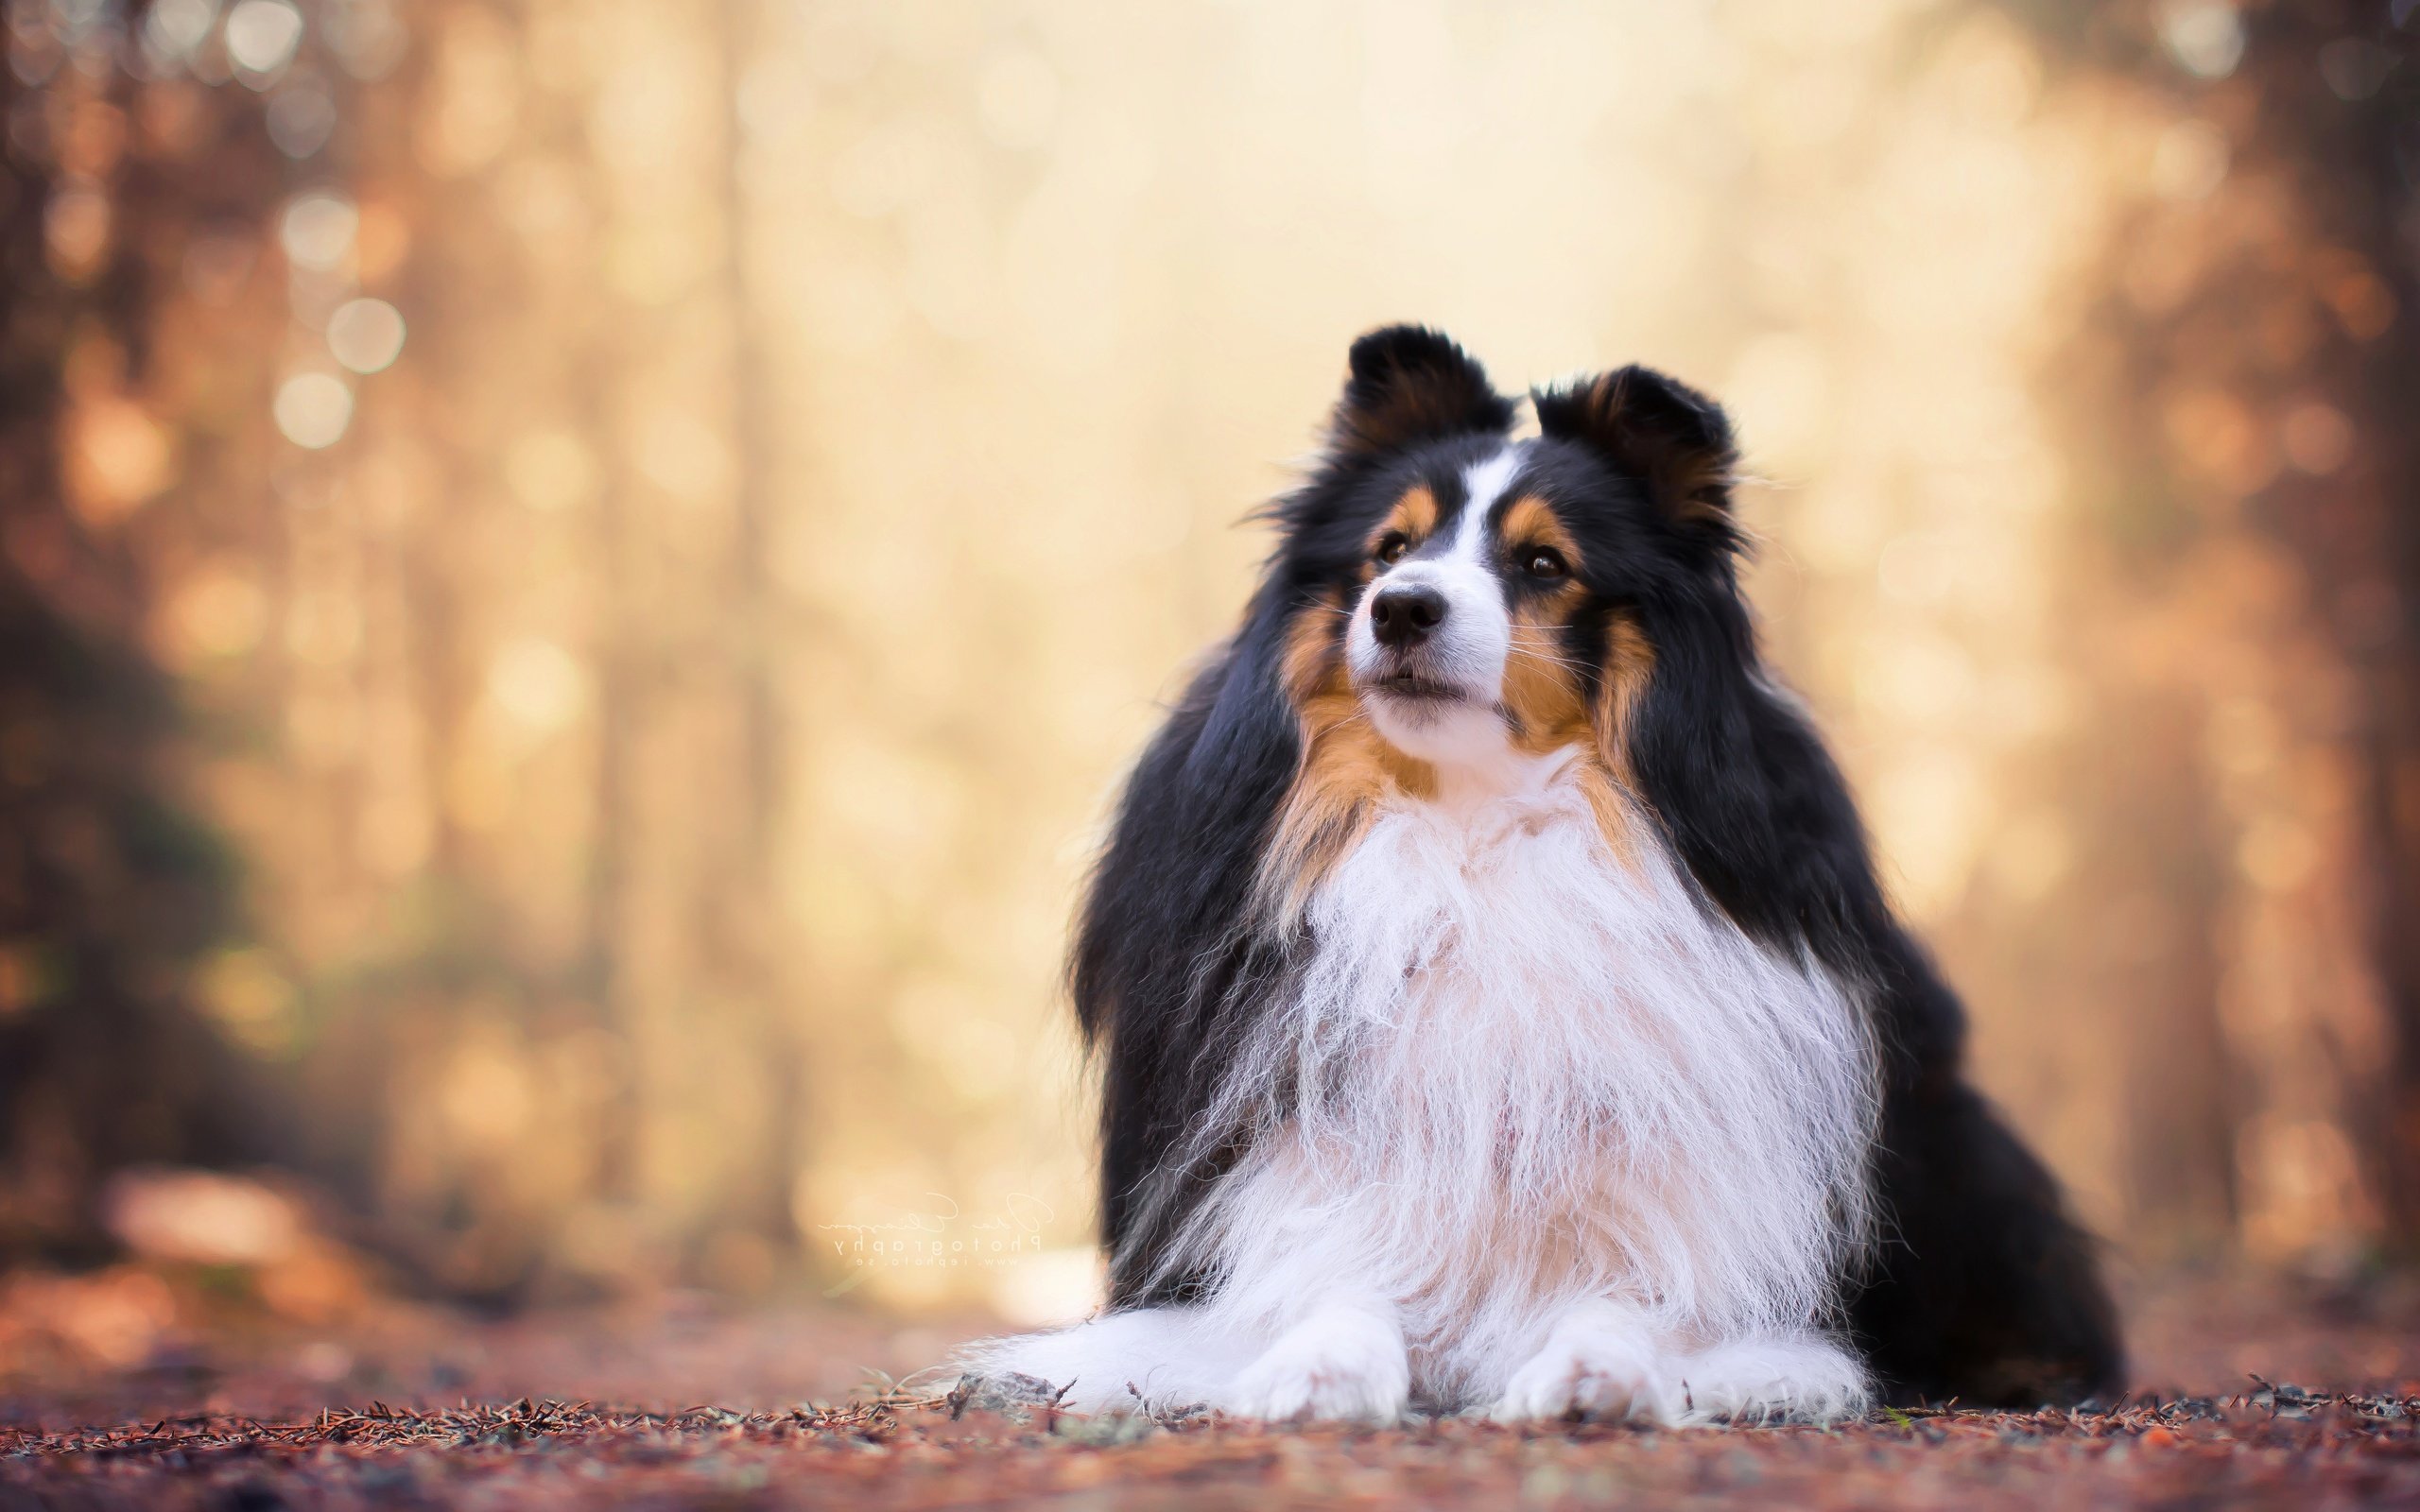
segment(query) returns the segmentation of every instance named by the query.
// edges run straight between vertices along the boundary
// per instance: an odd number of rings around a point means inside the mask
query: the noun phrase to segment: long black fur
[[[1523,472],[1556,497],[1588,500],[1580,526],[1594,614],[1574,628],[1576,659],[1598,665],[1611,615],[1634,615],[1655,654],[1651,680],[1632,723],[1629,761],[1653,816],[1706,899],[1753,936],[1787,954],[1804,950],[1863,989],[1882,1056],[1883,1120],[1872,1169],[1884,1224],[1874,1254],[1840,1281],[1846,1326],[1892,1399],[2027,1404],[2113,1394],[2123,1371],[2117,1324],[2090,1241],[2066,1215],[2053,1179],[1963,1079],[1963,1009],[1886,901],[1848,788],[1806,717],[1764,671],[1735,565],[1742,541],[1729,510],[1730,432],[1719,406],[1671,379],[1634,367],[1534,398],[1542,437]],[[1303,948],[1251,914],[1255,868],[1302,753],[1296,715],[1278,677],[1291,616],[1354,582],[1368,530],[1410,480],[1427,481],[1449,509],[1459,503],[1461,469],[1510,433],[1515,409],[1450,339],[1418,327],[1390,327],[1356,342],[1327,455],[1304,487],[1270,509],[1282,536],[1238,632],[1201,670],[1132,774],[1082,910],[1070,971],[1080,1023],[1104,1067],[1101,1208],[1114,1308],[1184,1299],[1202,1280],[1165,1266],[1169,1240],[1248,1134],[1200,1125],[1231,1057]]]

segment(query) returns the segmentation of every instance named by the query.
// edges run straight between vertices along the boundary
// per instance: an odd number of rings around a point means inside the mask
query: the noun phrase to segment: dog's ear
[[[1542,434],[1595,447],[1622,472],[1642,481],[1657,508],[1675,527],[1709,535],[1716,545],[1736,546],[1738,539],[1732,512],[1731,490],[1738,456],[1728,420],[1716,402],[1661,372],[1633,365],[1559,388],[1535,391],[1533,401]]]
[[[1332,450],[1340,458],[1361,458],[1416,442],[1469,432],[1502,434],[1512,427],[1515,404],[1494,389],[1480,365],[1446,335],[1426,327],[1406,324],[1385,327],[1361,335],[1350,349],[1348,380],[1334,415]]]

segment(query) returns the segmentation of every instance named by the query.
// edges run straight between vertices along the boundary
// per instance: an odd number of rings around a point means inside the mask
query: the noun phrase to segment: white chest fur
[[[1761,949],[1695,896],[1662,848],[1644,837],[1629,857],[1614,855],[1581,792],[1548,769],[1516,794],[1392,808],[1325,879],[1306,913],[1312,946],[1301,975],[1229,1078],[1226,1111],[1253,1120],[1261,1137],[1203,1209],[1183,1249],[1222,1278],[1213,1309],[1233,1327],[1265,1331],[1340,1296],[1374,1297],[1397,1310],[1418,1380],[1443,1399],[1496,1388],[1574,1304],[1610,1298],[1651,1317],[1685,1348],[1812,1323],[1826,1305],[1839,1261],[1863,1224],[1862,1168],[1874,1119],[1871,1058],[1856,1006],[1826,972]]]

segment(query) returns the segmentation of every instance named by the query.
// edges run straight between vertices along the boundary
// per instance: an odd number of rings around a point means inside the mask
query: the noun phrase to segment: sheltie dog
[[[1534,437],[1468,353],[1436,331],[1398,325],[1358,339],[1325,446],[1302,487],[1268,509],[1281,538],[1236,635],[1213,654],[1138,764],[1083,905],[1071,966],[1076,1010],[1103,1074],[1100,1212],[1111,1263],[1107,1309],[1075,1328],[977,1345],[970,1368],[1038,1379],[1082,1411],[1206,1406],[1246,1418],[1392,1420],[1410,1412],[1685,1421],[1837,1418],[1881,1398],[2063,1403],[2116,1389],[2121,1350],[2094,1253],[2047,1174],[1962,1077],[1962,1009],[1891,909],[1843,781],[1805,713],[1763,663],[1738,581],[1730,424],[1701,393],[1639,366],[1533,393]]]

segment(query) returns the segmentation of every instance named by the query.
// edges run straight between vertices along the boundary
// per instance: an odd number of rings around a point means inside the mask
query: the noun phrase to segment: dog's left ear
[[[1536,390],[1532,397],[1542,434],[1596,447],[1620,471],[1642,481],[1662,515],[1678,529],[1708,534],[1719,547],[1737,544],[1730,490],[1738,456],[1728,420],[1716,402],[1661,372],[1633,365],[1559,388]]]
[[[1355,341],[1349,353],[1349,379],[1333,413],[1331,447],[1335,455],[1346,458],[1368,457],[1418,442],[1467,432],[1499,434],[1510,430],[1516,411],[1513,402],[1495,392],[1479,363],[1443,333],[1416,325],[1396,325],[1371,331]]]

